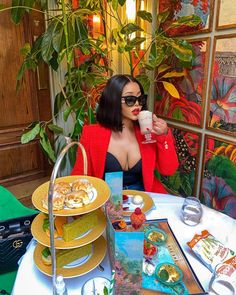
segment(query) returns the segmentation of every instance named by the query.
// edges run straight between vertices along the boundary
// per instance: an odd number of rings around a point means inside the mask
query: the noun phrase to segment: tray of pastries
[[[91,212],[84,215],[73,216],[54,216],[54,240],[55,248],[60,249],[66,249],[80,247],[87,244],[92,242],[102,235],[106,227],[106,218],[104,213],[101,208]],[[31,231],[33,236],[39,243],[48,247],[50,246],[49,216],[50,215],[40,212],[35,218],[31,226]]]
[[[80,276],[85,274],[89,272],[99,265],[100,262],[104,259],[106,252],[106,241],[104,237],[100,236],[99,238],[91,243],[78,248],[69,249],[63,250],[56,250],[56,260],[57,272],[62,275],[66,278],[70,278]],[[38,269],[43,273],[47,275],[52,276],[52,265],[51,256],[49,248],[42,245],[38,243],[35,248],[34,253],[34,261]]]
[[[109,199],[110,195],[110,189],[104,180],[98,178],[87,176],[67,176],[58,178],[55,181],[53,196],[52,200],[53,210],[53,215],[64,216],[71,216],[83,214],[93,211],[100,207]],[[44,213],[48,213],[48,194],[49,186],[50,182],[48,181],[37,188],[34,192],[32,196],[32,202],[35,207]]]

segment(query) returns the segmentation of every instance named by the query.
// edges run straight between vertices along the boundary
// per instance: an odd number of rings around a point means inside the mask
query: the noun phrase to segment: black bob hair
[[[113,76],[108,80],[100,98],[98,107],[96,113],[96,117],[97,121],[104,127],[111,129],[114,131],[122,131],[123,127],[122,120],[121,103],[122,93],[125,86],[130,82],[134,82],[139,85],[141,94],[144,94],[144,90],[140,82],[136,79],[130,75],[123,75],[119,74]],[[141,110],[146,110],[148,106],[144,105]]]

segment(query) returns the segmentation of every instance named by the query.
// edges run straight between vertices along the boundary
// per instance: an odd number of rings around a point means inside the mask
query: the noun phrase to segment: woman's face
[[[120,98],[123,100],[121,101],[122,115],[123,119],[137,120],[137,117],[142,108],[137,99],[133,106],[128,106],[125,102],[124,98]],[[139,97],[141,94],[140,88],[138,84],[135,82],[129,82],[124,88],[122,93],[122,97],[132,96]]]

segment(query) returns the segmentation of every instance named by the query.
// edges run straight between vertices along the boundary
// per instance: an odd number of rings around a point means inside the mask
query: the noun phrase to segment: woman
[[[176,170],[178,166],[178,161],[170,130],[169,130],[165,121],[153,115],[153,125],[152,134],[156,141],[156,143],[142,144],[143,136],[140,132],[138,121],[138,115],[140,111],[146,109],[147,97],[144,93],[142,85],[134,78],[128,75],[114,75],[108,81],[101,96],[96,116],[98,124],[92,125],[84,126],[80,142],[84,147],[86,151],[88,159],[88,175],[100,178],[104,178],[106,172],[123,171],[123,183],[124,189],[131,189],[144,190],[150,192],[166,193],[165,189],[159,180],[155,177],[154,173],[155,169],[162,175],[172,175]],[[83,175],[83,158],[80,150],[78,148],[77,159],[71,175]]]

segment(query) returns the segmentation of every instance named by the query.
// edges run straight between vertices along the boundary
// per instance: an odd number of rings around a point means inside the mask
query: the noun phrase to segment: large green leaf
[[[126,2],[126,0],[118,0],[118,2],[122,7]]]
[[[31,141],[32,140],[39,134],[40,130],[40,125],[38,122],[34,127],[34,128],[29,131],[21,136],[21,143],[24,144],[25,144]]]
[[[187,26],[194,27],[200,24],[202,21],[200,17],[196,15],[190,15],[188,16],[184,16],[180,17],[170,25],[170,28],[176,28],[184,25]]]
[[[12,5],[11,16],[12,20],[15,24],[19,24],[21,20],[25,13],[30,11],[30,7],[31,8],[34,6],[35,2],[34,0],[12,0]],[[21,7],[18,6],[25,6],[25,8]]]
[[[158,29],[160,24],[164,23],[167,19],[170,13],[170,12],[171,11],[168,10],[164,11],[158,14],[157,17],[157,22],[158,28],[156,29]]]
[[[39,6],[40,6],[42,10],[46,10],[47,8],[47,0],[38,0]]]
[[[63,118],[65,122],[66,122],[69,116],[73,109],[71,105],[70,107],[68,107],[64,110],[63,114]]]
[[[162,76],[162,78],[166,78],[179,77],[183,77],[185,75],[184,72],[170,71],[172,72],[168,72]]]
[[[123,27],[122,28],[120,32],[123,34],[129,35],[129,34],[139,31],[143,31],[143,29],[139,26],[133,23],[129,23]]]
[[[52,45],[56,52],[58,53],[62,51],[65,47],[65,36],[63,28],[63,25],[60,21],[56,22],[56,26],[53,37],[52,41]]]
[[[126,46],[125,47],[125,51],[129,51],[133,49],[135,47],[143,43],[146,39],[147,38],[141,37],[136,37],[128,41]]]
[[[42,56],[43,60],[47,63],[49,63],[50,59],[52,58],[54,50],[55,50],[53,46],[53,40],[59,27],[60,29],[61,24],[59,19],[58,18],[54,18],[49,24],[49,25],[43,36],[41,47]]]
[[[88,120],[90,124],[92,124],[96,123],[96,118],[94,114],[94,110],[90,107],[88,109]]]
[[[46,154],[52,162],[55,162],[56,160],[55,154],[53,150],[50,142],[46,133],[45,129],[41,128],[40,133],[40,144]]]
[[[140,10],[137,12],[137,16],[143,19],[144,20],[148,21],[150,24],[152,21],[152,15],[151,13],[144,10]]]
[[[167,64],[161,64],[158,68],[158,74],[162,74],[161,73],[166,71],[171,68],[171,66]]]
[[[118,8],[118,0],[112,0],[112,7],[116,12]]]
[[[158,67],[162,62],[165,56],[165,54],[161,45],[159,44],[154,42],[151,47],[149,56],[148,61],[149,64],[153,67]]]
[[[150,87],[151,81],[150,83],[150,78],[145,74],[139,74],[141,75],[137,75],[136,78],[141,84],[143,86],[145,94],[146,93],[147,93]]]
[[[73,25],[71,22],[72,21],[68,21],[67,25],[68,33],[68,39],[69,47],[73,47],[76,41],[75,38],[75,33]]]
[[[43,35],[40,35],[34,42],[32,45],[31,54],[32,56],[38,60],[42,59],[41,51],[41,47],[43,38]]]
[[[173,52],[177,58],[186,62],[191,62],[193,57],[193,50],[191,50],[192,47],[185,41],[184,43],[184,40],[181,44],[181,42],[171,42],[171,45],[173,49]]]
[[[75,32],[74,30],[75,35],[75,39],[78,44],[79,42],[80,44],[81,40],[85,40],[88,39],[88,32],[87,28],[84,23],[79,16],[76,16],[75,19]]]
[[[60,127],[60,126],[53,124],[48,124],[48,126],[47,124],[48,128],[56,134],[63,134],[63,128]]]

